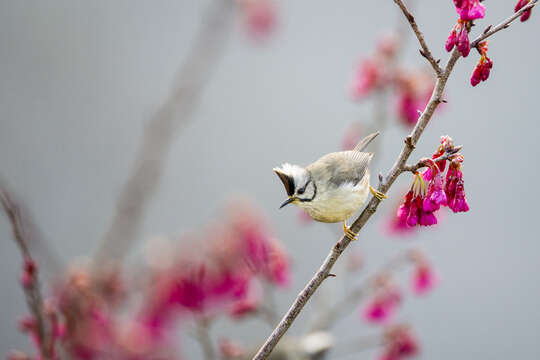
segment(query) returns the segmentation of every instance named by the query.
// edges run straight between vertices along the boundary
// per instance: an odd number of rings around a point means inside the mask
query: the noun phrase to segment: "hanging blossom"
[[[473,71],[470,81],[473,87],[477,85],[482,81],[486,81],[489,77],[491,69],[493,65],[493,61],[487,56],[488,46],[488,41],[484,41],[479,44],[477,48],[481,55],[479,60]]]
[[[461,169],[461,165],[464,159],[461,154],[453,154],[448,159],[433,161],[446,153],[450,153],[454,152],[453,140],[448,136],[441,136],[441,144],[431,158],[422,161],[428,168],[421,173],[415,172],[412,184],[397,212],[398,221],[405,223],[408,227],[413,227],[417,225],[426,226],[437,224],[437,220],[435,213],[443,206],[447,206],[454,212],[467,212],[469,208],[466,198],[464,189],[463,176]],[[444,175],[447,160],[449,163],[448,170],[445,178]]]
[[[379,358],[379,360],[399,360],[413,357],[417,355],[420,350],[418,342],[408,325],[394,325],[386,330],[384,335],[385,341],[384,352]]]
[[[452,29],[449,36],[446,41],[445,47],[448,52],[451,52],[455,45],[463,57],[467,57],[470,52],[470,43],[468,34],[473,24],[473,20],[484,18],[485,14],[485,8],[483,4],[481,4],[479,0],[454,0],[454,4],[459,17],[457,22]]]
[[[389,281],[388,277],[379,278],[376,285],[378,288],[372,298],[368,300],[361,312],[364,320],[369,323],[376,324],[383,324],[387,323],[391,320],[402,301],[402,297],[400,289],[395,285]]]
[[[438,278],[433,267],[428,260],[424,254],[418,250],[413,250],[409,253],[409,257],[414,265],[413,271],[411,277],[411,287],[413,292],[417,295],[424,295],[428,293],[436,286],[438,282]]]
[[[530,0],[519,0],[516,5],[514,11],[515,12],[517,12],[530,3]],[[530,17],[532,12],[532,8],[527,10],[521,15],[520,20],[522,22],[523,22],[527,21]]]

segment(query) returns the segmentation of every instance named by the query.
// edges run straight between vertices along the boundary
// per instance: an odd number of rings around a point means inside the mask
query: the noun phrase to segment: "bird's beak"
[[[296,198],[292,196],[290,197],[285,201],[281,204],[280,209],[289,204],[290,203],[294,202],[296,199]]]

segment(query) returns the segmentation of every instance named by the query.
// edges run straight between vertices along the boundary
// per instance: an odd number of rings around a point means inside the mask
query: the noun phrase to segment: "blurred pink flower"
[[[35,284],[37,273],[37,266],[34,261],[30,258],[25,258],[24,260],[23,267],[23,271],[21,277],[21,283],[23,287],[27,288],[31,287]]]
[[[381,360],[399,360],[412,357],[419,353],[419,344],[409,327],[405,325],[395,325],[385,331],[385,338],[384,353],[378,358]]]
[[[392,285],[383,285],[365,305],[362,311],[362,315],[365,321],[374,324],[383,324],[389,322],[392,318],[399,305],[401,304],[402,298],[399,288]]]
[[[432,290],[436,285],[438,281],[434,270],[430,264],[425,261],[422,261],[415,266],[411,279],[411,283],[413,292],[418,295],[422,295],[426,294]]]
[[[263,40],[274,30],[276,23],[276,10],[273,0],[245,0],[241,1],[245,25],[248,33],[254,40]]]

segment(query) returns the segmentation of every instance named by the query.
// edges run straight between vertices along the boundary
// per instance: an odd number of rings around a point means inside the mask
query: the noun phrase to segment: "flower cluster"
[[[393,64],[394,58],[397,52],[398,44],[396,36],[391,34],[382,38],[378,43],[374,54],[369,57],[362,60],[358,66],[353,77],[351,88],[351,92],[353,99],[360,100],[377,91],[382,89],[391,83],[393,78]]]
[[[397,35],[388,35],[379,42],[376,48],[375,53],[361,62],[358,67],[353,78],[352,87],[352,95],[355,100],[362,100],[374,93],[386,90],[391,90],[395,92],[396,98],[396,112],[400,120],[406,125],[410,127],[415,125],[419,117],[418,110],[423,109],[429,100],[434,86],[434,80],[430,73],[429,74],[423,71],[413,71],[401,68],[396,65],[396,59],[399,42]]]
[[[454,4],[459,17],[457,22],[452,29],[450,34],[446,42],[445,48],[449,52],[456,46],[463,57],[468,57],[470,50],[470,43],[468,34],[472,26],[473,21],[477,19],[484,18],[485,14],[485,8],[483,4],[481,4],[479,0],[454,0]]]
[[[477,48],[481,56],[472,74],[470,81],[472,86],[478,85],[481,81],[485,81],[488,79],[493,63],[491,59],[487,56],[488,46],[488,41],[484,41],[479,44]]]
[[[397,212],[397,216],[400,222],[412,227],[417,225],[426,226],[437,224],[437,219],[434,213],[439,210],[441,206],[447,206],[454,212],[464,212],[469,210],[464,190],[463,173],[462,175],[461,165],[464,157],[460,154],[454,153],[455,151],[452,139],[446,135],[441,138],[441,144],[433,155],[431,159],[426,159],[421,162],[428,167],[423,173],[415,172],[413,182],[410,190],[405,196],[404,200]],[[445,177],[443,177],[447,162],[449,162],[448,170]],[[447,158],[442,156],[448,153],[453,154]]]
[[[530,0],[518,0],[518,1],[515,7],[514,12],[517,12],[530,3]],[[532,11],[532,9],[528,9],[521,15],[520,20],[522,22],[526,21],[530,18]]]
[[[122,360],[140,360],[152,358],[169,359],[181,359],[175,346],[176,340],[171,335],[177,324],[207,321],[223,314],[237,320],[255,314],[263,304],[262,288],[287,286],[290,280],[290,260],[282,245],[273,237],[263,218],[250,205],[243,203],[233,203],[224,219],[209,227],[190,236],[193,243],[189,246],[176,249],[166,244],[153,244],[153,255],[148,256],[149,267],[145,269],[143,278],[138,277],[135,286],[131,287],[115,264],[104,266],[94,272],[90,264],[79,264],[70,268],[63,279],[54,284],[52,296],[46,302],[58,311],[46,311],[47,345],[53,360],[57,359],[54,346],[61,340],[62,351],[69,358],[89,360],[107,358]],[[21,281],[25,289],[36,282],[37,266],[30,260],[25,260]],[[35,319],[28,318],[21,322],[21,329],[29,334],[38,350],[42,350]],[[30,357],[20,353],[13,353],[11,358],[40,359],[45,355],[40,353],[38,357]]]

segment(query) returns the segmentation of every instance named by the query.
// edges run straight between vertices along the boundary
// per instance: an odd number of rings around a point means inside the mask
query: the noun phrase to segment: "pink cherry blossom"
[[[417,264],[413,271],[411,279],[411,286],[414,293],[418,295],[423,295],[429,292],[436,286],[437,282],[437,278],[433,269],[426,261],[422,261]]]
[[[468,21],[476,20],[477,19],[484,18],[485,14],[485,8],[483,4],[481,4],[479,0],[454,0],[455,7],[458,14],[461,20]]]
[[[515,12],[517,12],[530,3],[530,0],[519,0],[516,5],[514,11]],[[520,20],[522,22],[526,21],[530,18],[532,11],[532,9],[528,9],[521,15]]]
[[[365,321],[374,324],[383,324],[389,322],[393,317],[398,307],[401,303],[402,299],[401,293],[398,288],[392,285],[386,285],[377,291],[374,297],[367,302],[362,311],[362,315]]]
[[[418,342],[409,327],[405,325],[396,325],[386,330],[384,352],[379,358],[381,360],[399,360],[413,357],[419,353],[419,347]]]

